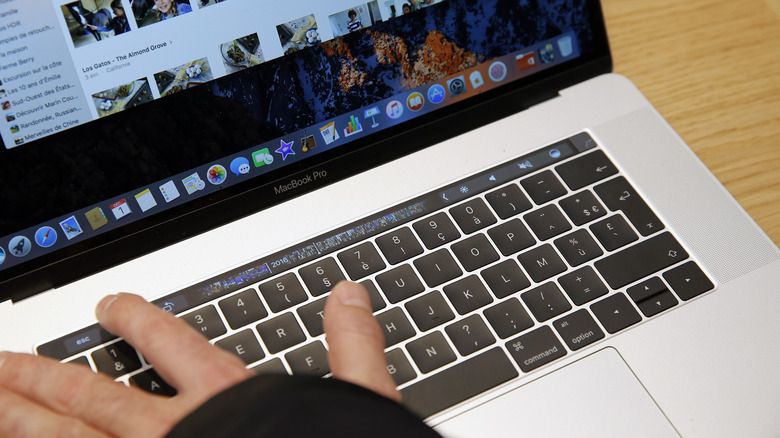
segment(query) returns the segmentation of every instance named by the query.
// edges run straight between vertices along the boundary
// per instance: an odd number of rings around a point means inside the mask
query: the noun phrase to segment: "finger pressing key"
[[[324,328],[329,346],[328,359],[334,377],[362,386],[393,400],[400,401],[400,394],[396,389],[395,383],[387,370],[384,352],[385,341],[380,328],[373,315],[368,293],[363,286],[353,283],[342,281],[333,290],[326,303],[324,317]]]
[[[241,360],[227,352],[212,345],[201,335],[184,322],[167,313],[138,296],[130,294],[118,294],[103,299],[97,306],[96,313],[99,322],[104,328],[121,337],[137,348],[146,359],[153,365],[160,376],[179,391],[180,399],[188,400],[194,403],[199,403],[220,391],[252,376]]]

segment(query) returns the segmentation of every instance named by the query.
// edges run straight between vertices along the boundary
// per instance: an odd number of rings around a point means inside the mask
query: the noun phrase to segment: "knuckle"
[[[20,371],[26,369],[27,355],[19,354],[7,353],[3,352],[4,359],[0,375],[0,382],[14,382],[18,380],[19,374]]]

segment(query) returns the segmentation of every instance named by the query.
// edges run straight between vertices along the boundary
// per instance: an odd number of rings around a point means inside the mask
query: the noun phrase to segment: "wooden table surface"
[[[630,78],[765,232],[780,246],[780,0],[602,0],[614,61],[614,71]]]

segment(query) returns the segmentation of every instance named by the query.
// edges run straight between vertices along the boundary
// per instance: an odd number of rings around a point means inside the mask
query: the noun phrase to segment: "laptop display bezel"
[[[556,96],[560,90],[612,70],[612,63],[601,6],[598,1],[588,1],[592,27],[594,51],[560,65],[552,67],[541,74],[524,78],[377,133],[351,142],[349,148],[337,148],[270,173],[261,179],[252,179],[149,217],[4,270],[0,272],[0,299],[17,301],[47,290],[53,289],[205,232],[341,180],[454,137],[527,108]],[[327,173],[328,177],[279,194],[273,190],[278,184],[310,174],[314,170]]]

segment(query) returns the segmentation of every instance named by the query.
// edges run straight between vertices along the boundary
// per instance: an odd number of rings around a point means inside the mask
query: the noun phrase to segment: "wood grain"
[[[648,1],[626,0],[603,0],[603,6],[614,59],[614,71],[630,78],[775,243],[780,246],[780,0],[656,0]]]

